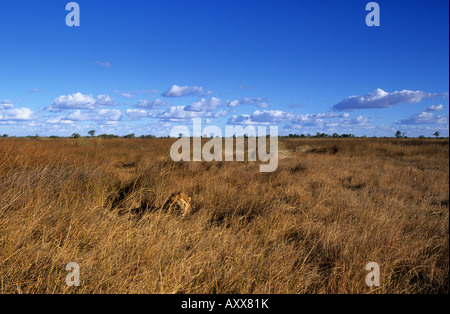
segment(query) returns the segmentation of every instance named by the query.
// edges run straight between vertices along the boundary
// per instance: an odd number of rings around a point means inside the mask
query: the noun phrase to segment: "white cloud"
[[[82,112],[81,110],[76,110],[67,116],[68,120],[84,121],[88,120],[93,121],[118,121],[122,118],[122,114],[120,110],[116,109],[98,109],[91,111],[86,111]]]
[[[0,121],[19,121],[28,120],[32,119],[33,112],[31,109],[27,108],[15,108],[13,104],[9,100],[5,100],[0,103]]]
[[[209,111],[198,111],[186,110],[187,106],[172,106],[165,111],[155,115],[163,122],[188,122],[195,118],[219,118],[228,115],[228,111],[221,110],[217,112]]]
[[[364,126],[372,127],[370,124],[370,119],[366,118],[361,115],[359,115],[359,116],[353,119],[342,119],[340,122],[340,126],[344,127],[357,126],[361,127]]]
[[[127,109],[126,112],[127,115],[130,120],[138,120],[141,118],[149,117],[151,118],[156,116],[156,114],[154,112],[142,109]]]
[[[59,116],[45,120],[45,123],[50,124],[72,124],[78,122],[87,121],[91,121],[99,123],[112,124],[116,123],[122,119],[122,114],[120,110],[116,109],[99,109],[84,111],[77,109],[65,116]]]
[[[370,119],[360,116],[351,119],[349,113],[344,113],[340,114],[335,112],[320,113],[312,114],[298,114],[298,115],[280,110],[265,110],[261,111],[257,110],[251,114],[247,114],[235,115],[228,120],[228,124],[254,125],[275,124],[285,124],[285,130],[296,130],[300,129],[304,131],[311,131],[315,132],[320,130],[327,132],[331,132],[338,128],[345,128],[349,130],[360,129],[373,129]]]
[[[292,120],[291,124],[296,126],[298,128],[308,126],[318,126],[322,127],[324,126],[331,127],[345,123],[349,123],[349,113],[344,113],[340,114],[333,112],[326,112],[328,113],[306,114],[299,114]],[[340,119],[337,121],[332,121],[334,122],[326,121],[330,119]]]
[[[202,111],[215,111],[219,106],[223,104],[223,101],[217,98],[213,97],[211,99],[207,99],[203,98],[199,101],[193,103],[185,108],[184,110],[189,111],[201,112]]]
[[[255,110],[251,115],[245,114],[240,115],[231,117],[228,121],[228,123],[239,124],[258,124],[281,123],[286,123],[298,125],[308,125],[312,126],[322,124],[324,121],[324,119],[334,119],[339,118],[344,119],[349,117],[348,113],[339,114],[334,112],[311,114],[302,114],[296,115],[292,113],[285,112],[281,110],[262,110],[264,111]]]
[[[242,114],[240,115],[235,115],[228,119],[228,124],[257,124],[251,120],[251,116],[248,114]]]
[[[249,105],[255,104],[260,105],[261,102],[266,102],[271,100],[268,98],[259,98],[242,97],[240,98],[232,101],[228,101],[227,105],[230,107],[236,107],[236,106],[248,104]],[[265,104],[266,105],[268,106],[269,105]],[[262,106],[263,108],[264,106],[264,105]]]
[[[286,125],[285,129],[294,132],[300,129],[302,133],[326,132],[330,134],[334,132],[345,133],[361,132],[363,130],[373,129],[376,127],[371,124],[371,120],[361,115],[355,118],[350,118],[348,114],[343,114],[340,116],[334,116],[327,114],[307,114],[303,115],[299,115],[292,123]]]
[[[110,96],[106,95],[99,95],[96,100],[95,103],[95,105],[100,106],[108,106],[113,105],[114,101]]]
[[[159,91],[155,89],[145,89],[143,90],[142,91],[142,92],[150,95],[151,94],[155,93],[159,93]]]
[[[351,96],[342,101],[334,106],[333,107],[334,110],[349,110],[383,108],[390,108],[395,105],[402,104],[418,103],[424,99],[436,96],[441,96],[444,94],[435,94],[422,91],[409,91],[411,90],[396,91],[392,93],[388,93],[381,89],[376,89],[376,90],[365,95]]]
[[[135,108],[139,108],[154,109],[159,108],[159,107],[168,105],[170,104],[163,101],[161,99],[157,99],[155,100],[150,101],[146,100],[140,100],[139,103],[134,106]]]
[[[59,112],[63,110],[78,109],[84,109],[91,110],[100,108],[105,106],[112,105],[114,102],[110,96],[106,95],[99,95],[95,98],[91,95],[84,95],[78,92],[74,94],[68,95],[62,95],[55,99],[52,105],[51,105],[44,110],[55,112]]]
[[[287,113],[281,110],[271,110],[269,111],[265,110],[261,111],[257,110],[251,115],[252,121],[264,123],[281,122],[288,121],[292,120],[295,116],[291,113]]]
[[[173,97],[194,96],[209,95],[213,92],[210,91],[206,93],[203,87],[191,86],[183,86],[173,85],[169,90],[162,94],[162,96],[167,97]]]
[[[428,112],[421,112],[423,113],[412,115],[411,117],[404,119],[400,121],[396,121],[396,124],[417,125],[415,124],[448,124],[449,120],[448,117],[442,116],[435,116],[435,114]]]
[[[210,118],[216,118],[223,117],[229,114],[228,113],[228,112],[224,110],[221,110],[217,112],[208,112],[203,116]]]
[[[0,110],[3,109],[9,109],[14,107],[11,101],[9,100],[5,100],[1,102],[0,105]]]
[[[134,97],[134,94],[132,93],[116,90],[114,90],[114,93],[120,96],[130,99]]]
[[[349,113],[337,114],[339,113],[332,112],[329,112],[325,113],[309,114],[299,115],[312,119],[324,119],[341,118],[347,118],[349,117]]]
[[[427,108],[427,111],[444,111],[445,109],[443,105],[441,104],[439,105],[433,105]]]
[[[66,117],[62,116],[59,116],[54,118],[45,120],[45,123],[50,124],[73,124],[76,122],[72,120],[71,120]]]
[[[185,106],[172,106],[162,113],[158,114],[157,117],[164,121],[179,122],[186,121],[194,118],[198,118],[202,117],[203,113],[204,112],[187,111],[185,110]]]
[[[294,114],[285,112],[281,110],[271,110],[269,111],[265,110],[261,111],[257,110],[250,115],[246,114],[236,115],[232,116],[228,121],[228,123],[233,124],[265,124],[285,122],[289,122],[296,118]]]
[[[9,109],[0,111],[0,120],[30,120],[32,116],[33,111],[28,108],[11,108],[13,109]]]

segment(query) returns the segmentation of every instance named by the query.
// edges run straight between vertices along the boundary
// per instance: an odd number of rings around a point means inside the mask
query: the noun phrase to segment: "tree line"
[[[280,138],[367,138],[367,135],[357,136],[353,134],[349,134],[345,133],[341,134],[336,133],[330,134],[318,132],[314,135],[308,134],[290,134],[287,136],[280,136]],[[93,138],[95,137],[104,139],[125,138],[158,138],[154,135],[145,135],[137,136],[133,133],[122,136],[117,135],[113,134],[100,134],[97,136],[95,136],[96,132],[95,130],[91,130],[87,132],[89,136],[84,136],[87,137]],[[405,132],[398,130],[393,136],[398,139],[404,138],[408,138]],[[83,136],[77,133],[73,133],[69,138],[82,138]],[[60,138],[68,138],[63,136],[58,136],[53,135],[47,137],[53,139]],[[437,131],[432,135],[436,138],[440,138],[441,132]],[[41,137],[37,134],[34,136],[26,136],[23,138],[28,138],[35,139]],[[430,138],[423,135],[416,137],[422,139],[426,138]],[[9,137],[9,134],[4,134],[0,137],[5,138]],[[169,138],[169,136],[163,136],[160,138]],[[377,138],[374,135],[373,138]],[[381,137],[384,138],[389,138],[387,137]],[[180,137],[182,136],[180,133]]]

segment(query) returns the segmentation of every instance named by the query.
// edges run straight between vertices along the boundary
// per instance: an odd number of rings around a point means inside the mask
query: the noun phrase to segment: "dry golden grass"
[[[0,139],[0,293],[448,293],[449,285],[449,151],[448,140],[303,139],[281,140],[279,168],[275,173],[259,173],[259,163],[251,162],[174,163],[168,158],[172,139],[60,139],[50,140]],[[159,210],[170,193],[181,190],[192,197],[193,214],[185,219]],[[365,283],[365,264],[376,261],[381,267],[381,286],[369,288]],[[67,287],[65,264],[77,261],[81,272],[81,287]],[[119,210],[137,203],[145,215],[119,214]]]

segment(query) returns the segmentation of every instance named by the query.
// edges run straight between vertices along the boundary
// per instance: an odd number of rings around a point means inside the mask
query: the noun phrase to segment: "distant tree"
[[[337,133],[333,133],[332,137],[334,138],[338,138],[339,136],[339,134]]]
[[[106,139],[119,138],[119,136],[118,135],[110,134],[102,134],[98,135],[99,138]]]
[[[425,139],[425,136],[424,135],[420,135],[419,138],[420,139]]]
[[[134,138],[135,136],[135,134],[133,133],[131,134],[129,134],[122,137],[126,138]]]
[[[316,135],[314,137],[320,138],[324,137],[324,133],[316,132]]]
[[[436,131],[433,135],[437,138],[440,136],[440,132],[438,131]]]
[[[80,134],[76,133],[74,133],[70,136],[73,138],[80,138],[81,137]]]
[[[399,139],[400,138],[402,138],[402,132],[401,131],[397,131],[395,134],[395,137]]]
[[[141,135],[140,138],[155,138],[155,136],[153,135]]]
[[[7,138],[9,136],[7,134],[3,134],[2,136],[3,138]]]
[[[91,130],[87,132],[89,133],[88,134],[92,137],[94,137],[96,132],[95,130]]]

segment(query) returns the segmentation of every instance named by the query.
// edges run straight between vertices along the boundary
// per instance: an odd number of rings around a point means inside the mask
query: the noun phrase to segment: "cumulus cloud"
[[[161,99],[157,99],[155,100],[150,101],[146,100],[140,100],[139,103],[134,106],[135,108],[139,108],[154,109],[164,106],[168,105],[170,104],[163,101]]]
[[[5,100],[0,103],[0,121],[19,121],[28,120],[32,119],[33,112],[31,109],[27,108],[15,108],[13,104],[9,100]]]
[[[188,108],[185,106],[173,106],[155,116],[163,122],[187,122],[195,118],[219,118],[228,115],[228,111],[221,110],[217,112],[209,111],[201,111],[185,110]]]
[[[106,95],[100,95],[96,97],[95,105],[100,106],[108,106],[113,105],[114,101],[113,100],[110,96]]]
[[[120,110],[116,109],[95,109],[97,110],[87,111],[75,110],[66,117],[70,120],[79,121],[84,121],[88,120],[93,121],[118,121],[122,119],[122,114]]]
[[[173,85],[170,89],[162,94],[162,96],[167,97],[175,97],[192,96],[196,96],[209,95],[213,92],[210,91],[206,93],[203,87],[191,86],[183,86]]]
[[[89,121],[105,124],[115,124],[122,119],[122,114],[120,110],[116,109],[97,109],[84,111],[77,109],[64,116],[59,116],[52,118],[46,120],[45,122],[49,124],[72,124],[76,122]]]
[[[219,106],[223,104],[223,101],[218,98],[212,97],[211,99],[207,99],[203,98],[199,101],[193,103],[185,108],[186,111],[193,111],[197,112],[206,111],[215,111]]]
[[[9,109],[14,107],[11,101],[9,100],[5,100],[1,102],[0,105],[0,110],[3,109]]]
[[[366,118],[361,115],[358,116],[358,117],[351,119],[352,118],[346,119],[344,119],[340,120],[340,126],[346,127],[355,126],[360,126],[360,127],[364,126],[368,126],[372,127],[370,124],[370,119],[368,118]]]
[[[45,123],[48,124],[58,125],[59,124],[72,125],[76,122],[72,120],[71,120],[64,116],[58,116],[53,118],[47,119],[46,118]]]
[[[429,107],[428,107],[426,111],[444,111],[445,109],[443,105],[441,104],[439,105],[433,105]]]
[[[349,129],[363,129],[373,128],[370,119],[366,118],[361,115],[355,118],[350,118],[350,113],[339,113],[333,112],[310,114],[295,114],[278,110],[257,110],[250,114],[235,115],[228,119],[228,124],[254,125],[275,124],[285,124],[285,129],[292,130],[297,129],[317,131],[318,129],[330,131],[334,130],[339,127]]]
[[[281,111],[283,110],[265,110],[261,111],[257,110],[250,114],[235,115],[228,120],[228,123],[237,124],[259,124],[282,123],[286,123],[298,125],[311,125],[309,126],[319,125],[323,123],[325,119],[335,119],[339,118],[344,119],[349,117],[349,113],[345,113],[339,114],[334,112],[311,114],[300,114],[296,115],[292,113]]]
[[[185,106],[173,106],[171,107],[170,107],[165,111],[157,115],[157,117],[164,121],[179,122],[186,121],[194,118],[198,118],[202,116],[202,112],[187,111],[185,110]]]
[[[270,100],[269,98],[259,98],[242,97],[240,98],[232,101],[228,101],[227,106],[231,107],[235,107],[241,105],[246,105],[246,104],[250,105],[254,104],[261,105],[262,101],[263,102],[271,101]],[[264,103],[263,108],[265,104],[266,105],[269,106],[265,103]]]
[[[347,118],[351,115],[349,113],[337,114],[339,113],[332,112],[328,112],[326,113],[308,114],[303,114],[299,115],[301,116],[312,119],[323,119],[342,118]]]
[[[242,114],[240,115],[235,115],[228,119],[227,123],[230,124],[257,124],[251,120],[251,115],[247,114]]]
[[[106,95],[99,95],[95,98],[91,95],[84,95],[78,92],[74,94],[68,95],[62,95],[55,99],[52,105],[44,109],[53,112],[59,112],[63,110],[80,109],[84,109],[91,110],[100,108],[109,105],[113,105],[114,101],[110,96]]]
[[[236,115],[232,116],[228,121],[228,123],[233,124],[269,124],[274,123],[287,122],[291,121],[296,118],[294,114],[285,112],[281,110],[265,110],[261,111],[257,110],[250,115],[246,114]]]
[[[152,118],[156,116],[156,115],[154,112],[143,109],[127,109],[126,112],[127,115],[130,120],[138,120],[142,118]]]
[[[224,110],[220,110],[217,112],[207,112],[203,115],[206,117],[211,118],[218,118],[223,117],[229,114],[228,113],[228,112]]]
[[[435,94],[422,91],[409,91],[411,90],[396,91],[392,93],[388,93],[381,89],[376,89],[376,90],[365,95],[351,96],[333,106],[333,110],[346,110],[369,109],[390,108],[399,104],[403,104],[418,103],[424,99],[442,95],[443,94]]]
[[[448,117],[442,116],[437,116],[434,114],[430,112],[421,112],[423,113],[413,115],[408,118],[404,119],[400,121],[396,121],[396,124],[414,125],[427,124],[447,124],[449,121]]]
[[[305,114],[299,115],[290,123],[286,125],[285,129],[292,130],[298,130],[318,132],[316,131],[320,130],[323,132],[335,132],[339,129],[344,129],[344,132],[352,132],[357,130],[366,129],[371,129],[376,128],[371,124],[371,120],[360,115],[355,118],[350,118],[348,113],[338,116],[337,114],[336,116],[329,114]]]

